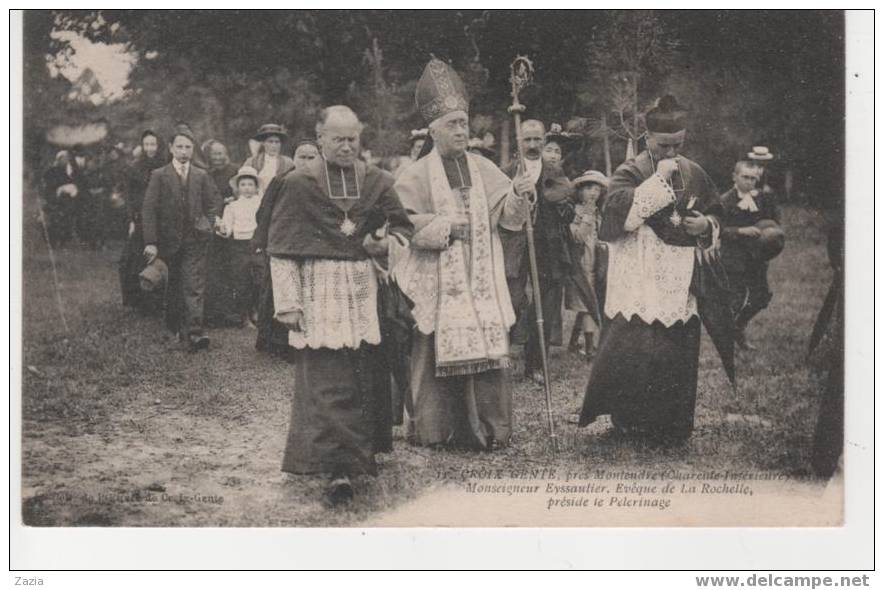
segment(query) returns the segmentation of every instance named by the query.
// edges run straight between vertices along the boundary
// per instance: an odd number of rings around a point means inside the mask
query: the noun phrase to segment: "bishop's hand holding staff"
[[[481,156],[467,152],[469,133],[468,102],[462,80],[450,66],[435,58],[428,63],[416,89],[416,105],[428,124],[434,148],[404,170],[394,186],[416,229],[409,249],[393,270],[404,293],[414,302],[413,314],[417,325],[411,352],[411,385],[414,412],[408,416],[409,438],[420,445],[455,445],[488,450],[509,443],[512,430],[512,392],[506,380],[509,363],[509,330],[515,319],[506,281],[499,227],[516,230],[524,225],[528,212],[528,199],[533,183],[523,175],[513,181],[500,171],[495,164]]]

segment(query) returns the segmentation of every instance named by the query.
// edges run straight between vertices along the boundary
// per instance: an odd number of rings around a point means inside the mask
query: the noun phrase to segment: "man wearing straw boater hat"
[[[393,270],[403,291],[414,303],[413,313],[417,326],[411,349],[413,412],[409,416],[409,434],[412,441],[423,446],[452,444],[487,450],[508,443],[512,429],[512,393],[505,378],[509,349],[508,331],[515,319],[507,287],[498,226],[517,230],[526,222],[527,200],[523,195],[532,192],[533,182],[524,174],[512,181],[489,160],[467,151],[469,136],[468,101],[462,80],[450,66],[434,57],[427,65],[416,87],[416,105],[429,127],[433,149],[404,171],[394,186],[416,229],[405,258]]]
[[[205,291],[209,242],[220,219],[222,201],[216,186],[206,171],[193,165],[192,160],[196,140],[188,125],[178,124],[175,129],[170,142],[170,150],[173,156],[172,162],[152,172],[145,195],[142,213],[145,258],[149,264],[158,257],[166,262],[169,268],[166,309],[166,325],[182,339],[186,336],[191,351],[209,348],[209,340],[203,329],[204,295]]]
[[[732,319],[727,304],[728,289],[716,280],[720,264],[716,264],[721,210],[715,185],[699,165],[679,154],[686,135],[686,113],[673,96],[665,96],[646,114],[647,150],[622,164],[612,176],[599,230],[599,239],[608,243],[609,255],[603,329],[597,358],[590,374],[579,424],[584,427],[601,415],[609,414],[618,432],[654,443],[670,444],[685,441],[692,434],[695,408],[701,319],[720,350],[730,377],[733,373]]]
[[[767,171],[768,166],[774,159],[774,155],[767,146],[753,146],[750,152],[747,153],[747,161],[755,168],[758,177],[756,186],[761,193],[768,194],[774,192],[768,184]]]

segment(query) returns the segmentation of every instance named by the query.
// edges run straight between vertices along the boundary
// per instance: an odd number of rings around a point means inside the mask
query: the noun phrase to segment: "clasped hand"
[[[470,220],[468,216],[464,215],[456,215],[450,219],[450,238],[452,241],[456,240],[469,241],[471,235],[470,228]]]
[[[527,173],[523,173],[516,176],[513,180],[513,189],[516,194],[522,197],[527,197],[532,204],[536,201],[536,191],[535,184],[531,178]]]
[[[686,233],[692,236],[699,236],[705,234],[709,228],[709,222],[706,216],[696,211],[688,211],[686,216],[683,221]]]
[[[375,238],[372,234],[367,234],[363,240],[363,247],[370,256],[375,257],[385,256],[388,252],[388,236],[385,235],[379,238]]]
[[[673,174],[679,169],[678,164],[678,158],[668,158],[660,160],[657,164],[656,172],[665,180],[670,180]]]

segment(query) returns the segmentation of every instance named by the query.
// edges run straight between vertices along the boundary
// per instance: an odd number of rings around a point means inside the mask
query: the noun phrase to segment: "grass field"
[[[320,503],[323,481],[307,478],[283,483],[279,470],[286,433],[293,378],[291,364],[255,352],[253,331],[246,329],[213,330],[211,351],[195,355],[183,353],[157,320],[141,317],[120,305],[116,269],[119,247],[97,252],[73,248],[57,252],[62,297],[70,331],[66,335],[57,311],[49,256],[41,235],[29,226],[25,229],[22,424],[23,517],[26,524],[41,526],[350,526],[402,505],[438,484],[435,473],[480,467],[605,465],[610,468],[665,466],[685,470],[720,469],[772,471],[798,477],[808,474],[809,445],[818,404],[819,381],[803,361],[808,335],[830,281],[821,216],[805,209],[785,208],[786,251],[771,264],[770,279],[775,296],[771,305],[749,328],[758,352],[738,355],[738,390],[731,389],[710,343],[704,334],[701,353],[696,430],[688,446],[678,450],[649,449],[616,439],[599,427],[577,429],[572,420],[587,380],[588,364],[562,349],[553,349],[554,403],[563,451],[553,456],[546,436],[541,387],[527,382],[513,382],[516,427],[511,447],[492,454],[439,451],[410,447],[398,432],[395,451],[381,457],[381,475],[363,482],[354,504],[346,510],[329,511]],[[158,498],[199,495],[195,501],[134,501],[132,495],[151,492]]]

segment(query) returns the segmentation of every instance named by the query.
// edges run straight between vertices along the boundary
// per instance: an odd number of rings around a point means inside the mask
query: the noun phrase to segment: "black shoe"
[[[210,341],[209,337],[204,335],[191,335],[189,338],[189,347],[192,352],[208,349]]]
[[[334,507],[345,505],[352,501],[354,496],[354,490],[349,478],[345,476],[337,477],[332,480],[326,493],[325,500],[329,506]]]

